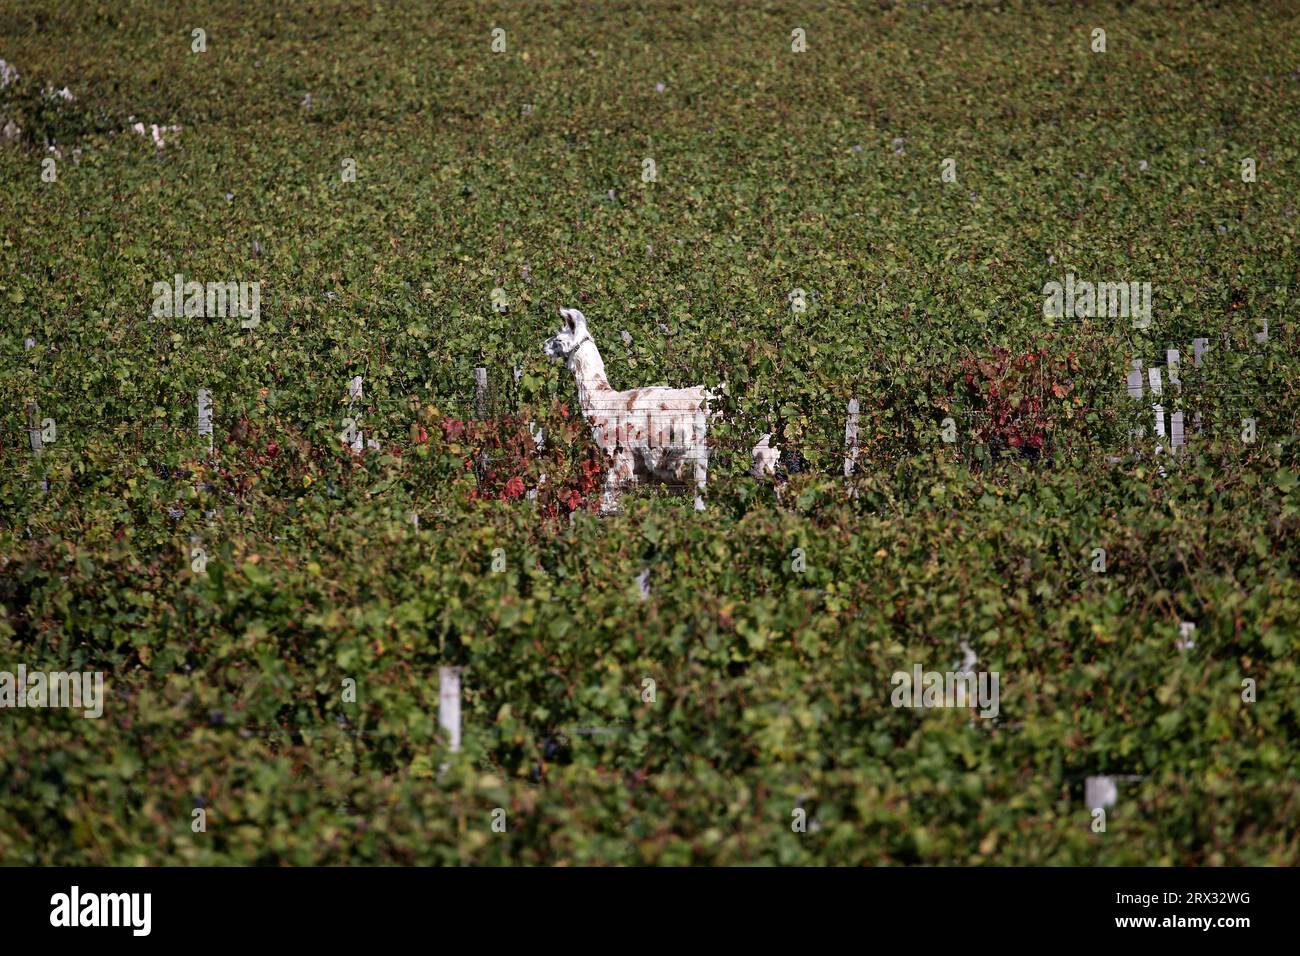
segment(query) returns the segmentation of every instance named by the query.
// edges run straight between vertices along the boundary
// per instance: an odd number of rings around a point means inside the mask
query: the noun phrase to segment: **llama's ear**
[[[586,323],[585,316],[580,310],[574,309],[566,309],[562,311],[565,316],[566,323],[570,328],[575,330],[580,326],[585,327]]]
[[[560,312],[564,322],[565,327],[572,331],[574,328],[573,310],[562,308]]]

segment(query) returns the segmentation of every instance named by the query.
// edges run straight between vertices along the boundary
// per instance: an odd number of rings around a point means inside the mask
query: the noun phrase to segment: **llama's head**
[[[556,361],[566,361],[584,341],[592,341],[588,331],[585,317],[582,312],[576,309],[560,309],[563,322],[556,334],[546,341],[542,347],[545,355]]]

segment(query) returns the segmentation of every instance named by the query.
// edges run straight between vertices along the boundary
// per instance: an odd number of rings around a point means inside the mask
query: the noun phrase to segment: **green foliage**
[[[0,148],[0,387],[0,668],[104,670],[110,694],[101,720],[61,710],[0,710],[0,861],[12,864],[1277,864],[1297,861],[1300,606],[1294,181],[1299,128],[1291,10],[1174,3],[1042,10],[1039,5],[817,6],[799,15],[747,6],[720,22],[712,8],[515,4],[489,15],[472,3],[284,6],[259,16],[224,0],[183,16],[150,4],[23,4],[0,15],[1,53],[24,74],[0,99],[25,136]],[[562,305],[585,310],[615,386],[727,383],[706,514],[656,491],[628,496],[623,515],[601,519],[568,498],[591,494],[571,377],[539,354]],[[1002,682],[999,720],[890,706],[892,672],[954,667],[963,635]],[[1185,457],[1135,456],[1130,429],[1150,425],[1150,407],[1123,392],[1130,357],[1160,358],[1182,348],[1181,389],[1165,401],[1188,415]],[[1153,282],[1153,321],[1044,318],[1042,288],[1068,271],[1092,280]],[[262,320],[151,317],[153,282],[260,280]],[[780,496],[748,475],[750,447],[762,432],[806,462]],[[438,726],[438,670],[462,666],[464,747],[453,756]],[[1130,773],[1103,833],[1091,832],[1083,778]],[[845,404],[860,399],[860,458],[847,495],[842,470]],[[490,368],[493,421],[455,429],[474,418],[473,367]],[[213,390],[216,454],[194,433],[196,389]],[[28,448],[27,402],[59,427],[38,461]],[[183,128],[160,149],[128,128],[130,118]],[[380,447],[353,456],[338,439],[348,416]],[[1013,385],[995,407],[964,374]],[[56,183],[40,180],[47,139],[61,150]],[[1039,434],[1048,455],[997,454]],[[547,428],[546,454],[528,450],[527,422]],[[206,574],[191,570],[191,535],[208,553]],[[1194,648],[1177,648],[1180,621],[1197,623]],[[1088,51],[1095,24],[1107,26],[1109,52]],[[190,53],[190,27],[207,30],[208,53]],[[794,25],[808,30],[808,53],[789,52]],[[1240,181],[1241,157],[1259,161],[1258,182]],[[1194,337],[1213,346],[1199,368],[1190,361]],[[508,52],[490,53],[493,26],[507,30]],[[957,183],[939,181],[943,158],[956,158]],[[807,809],[809,833],[791,832],[794,808]],[[641,182],[642,158],[656,158],[658,182]],[[1256,442],[1242,443],[1241,418],[1257,419]]]

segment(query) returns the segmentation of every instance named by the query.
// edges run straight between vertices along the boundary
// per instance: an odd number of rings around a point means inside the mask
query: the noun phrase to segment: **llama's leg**
[[[619,506],[617,466],[611,466],[607,474],[600,509],[600,514],[612,514],[617,513]]]
[[[620,492],[624,486],[630,482],[633,476],[633,465],[632,458],[629,452],[621,449],[615,453],[607,475],[600,510],[602,514],[613,514],[618,512],[619,506]]]

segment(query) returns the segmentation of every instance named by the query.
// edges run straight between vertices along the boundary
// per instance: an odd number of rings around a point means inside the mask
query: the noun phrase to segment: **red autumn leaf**
[[[506,483],[503,498],[507,499],[522,497],[525,492],[525,486],[523,480],[518,476],[512,476]]]

